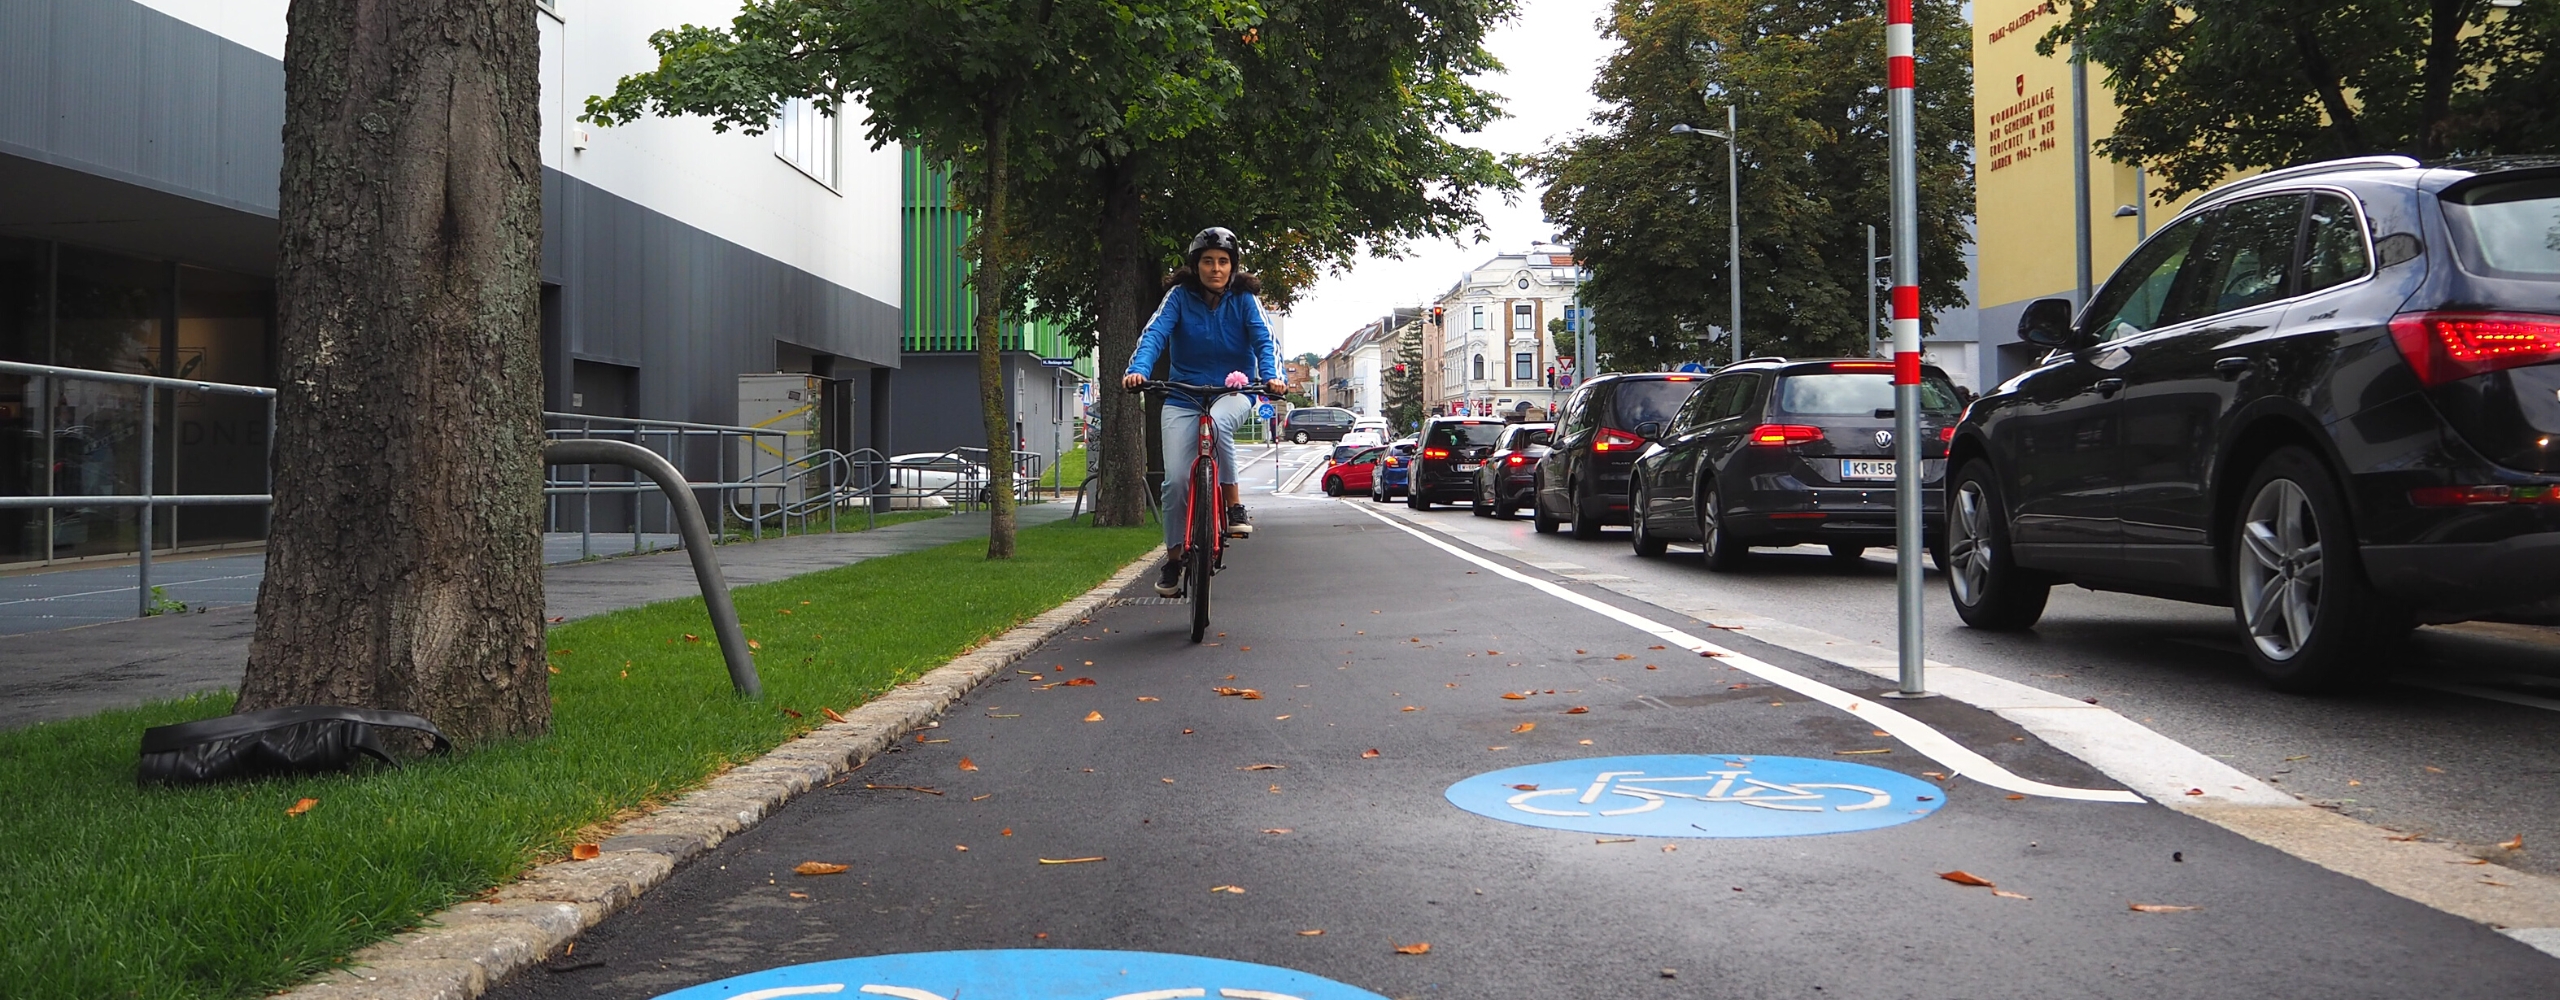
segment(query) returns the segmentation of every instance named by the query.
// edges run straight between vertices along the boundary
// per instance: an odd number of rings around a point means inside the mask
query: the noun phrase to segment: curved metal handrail
[[[724,576],[713,552],[708,528],[683,476],[665,457],[630,442],[595,439],[573,439],[546,441],[541,454],[546,465],[608,464],[631,468],[655,480],[674,512],[734,688],[744,697],[761,697],[761,687]]]

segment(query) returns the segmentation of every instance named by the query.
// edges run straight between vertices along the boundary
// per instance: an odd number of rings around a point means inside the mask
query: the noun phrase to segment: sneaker
[[[1185,567],[1182,552],[1176,551],[1171,553],[1161,569],[1155,587],[1156,592],[1163,597],[1176,597],[1183,593],[1183,580]]]
[[[1253,529],[1245,507],[1240,504],[1229,505],[1226,514],[1226,536],[1233,538],[1246,538],[1251,536]]]

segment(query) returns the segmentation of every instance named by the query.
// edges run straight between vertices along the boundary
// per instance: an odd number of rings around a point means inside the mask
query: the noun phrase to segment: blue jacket
[[[1170,289],[1146,327],[1126,372],[1149,375],[1161,357],[1169,361],[1170,380],[1197,385],[1223,385],[1228,373],[1241,371],[1254,378],[1257,384],[1277,379],[1280,373],[1276,344],[1255,295],[1237,290],[1224,295],[1214,308],[1189,288],[1179,285]]]

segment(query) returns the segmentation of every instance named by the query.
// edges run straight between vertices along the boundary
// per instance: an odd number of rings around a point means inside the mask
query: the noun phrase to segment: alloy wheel
[[[1952,564],[1941,568],[1948,572],[1954,599],[1968,606],[1980,604],[1990,573],[1992,552],[1986,530],[1989,502],[1978,481],[1966,481],[1960,485],[1955,498],[1955,509],[1945,550],[1945,561]]]
[[[2320,525],[2306,493],[2294,481],[2278,478],[2266,482],[2251,500],[2242,521],[2238,557],[2238,595],[2244,625],[2261,654],[2271,660],[2288,660],[2298,654],[2315,629],[2324,568]]]

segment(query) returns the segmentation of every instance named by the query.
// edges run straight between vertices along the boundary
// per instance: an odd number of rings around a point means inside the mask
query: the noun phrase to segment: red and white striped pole
[[[1922,475],[1922,432],[1920,423],[1921,341],[1919,321],[1915,77],[1912,0],[1886,0],[1890,184],[1892,342],[1894,363],[1899,671],[1898,697],[1926,697],[1921,556],[1924,546]]]

